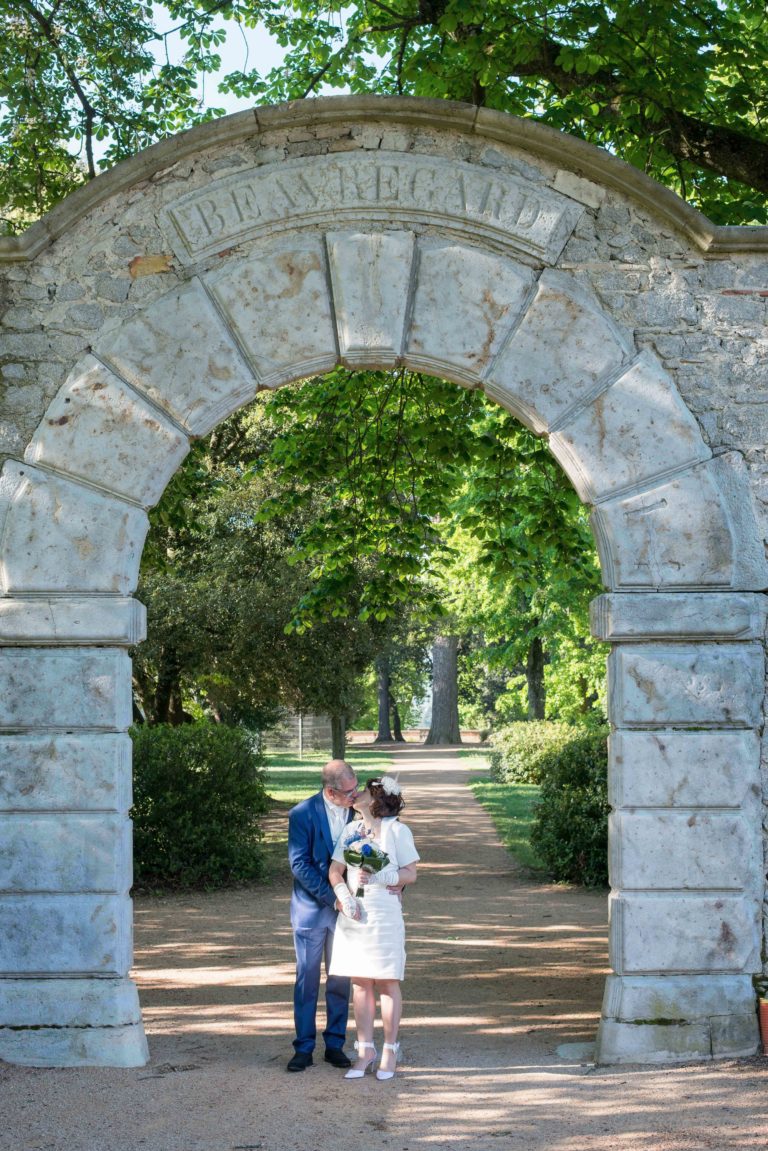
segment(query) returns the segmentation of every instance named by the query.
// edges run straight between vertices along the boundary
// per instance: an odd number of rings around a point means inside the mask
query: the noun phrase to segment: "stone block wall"
[[[131,600],[150,508],[179,464],[190,442],[260,391],[343,364],[384,368],[402,363],[486,392],[544,436],[591,512],[608,594],[595,604],[595,633],[610,643],[612,746],[612,965],[600,1042],[607,1061],[742,1053],[755,1044],[752,977],[761,967],[760,749],[764,728],[764,662],[768,471],[766,331],[768,229],[719,229],[620,161],[535,124],[447,102],[348,97],[238,114],[156,146],[74,195],[21,238],[0,242],[0,710],[0,734],[16,772],[40,774],[38,801],[29,811],[18,783],[0,771],[0,800],[9,831],[0,876],[30,903],[29,923],[65,924],[87,914],[115,944],[73,954],[55,944],[70,986],[83,979],[62,1029],[76,1032],[86,1003],[90,1027],[124,1027],[121,1059],[142,1058],[135,1005],[122,982],[129,952],[126,794],[91,812],[73,746],[94,757],[94,795],[107,785],[113,748],[129,723],[129,673],[122,648],[142,635],[141,611]],[[52,976],[27,965],[33,927],[2,969],[16,974],[0,994],[0,1035],[31,1008],[30,979]],[[34,870],[21,882],[15,860],[44,840],[51,844],[46,869],[57,895],[43,895]],[[61,743],[65,802],[52,799],[53,759],[39,751]],[[103,859],[99,874],[67,846],[80,837]],[[104,1034],[80,1058],[104,1060]],[[763,795],[768,794],[768,749],[762,744]],[[88,983],[108,974],[99,996]],[[658,858],[671,840],[675,857]]]

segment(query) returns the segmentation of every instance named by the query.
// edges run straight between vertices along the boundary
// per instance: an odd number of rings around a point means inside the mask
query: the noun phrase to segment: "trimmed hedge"
[[[491,737],[490,772],[492,778],[501,782],[536,784],[541,783],[541,764],[548,756],[583,730],[562,722],[542,721],[528,721],[509,724],[495,731]]]
[[[262,874],[263,864],[258,819],[268,808],[261,757],[253,748],[251,738],[243,729],[205,722],[179,726],[144,726],[132,728],[134,771],[134,882],[140,888],[213,888],[254,880]]]
[[[541,776],[540,801],[536,808],[531,833],[531,844],[541,857],[553,879],[593,887],[606,886],[608,882],[608,819],[609,807],[607,793],[607,735],[602,731],[572,737],[564,746],[540,758],[538,766]]]

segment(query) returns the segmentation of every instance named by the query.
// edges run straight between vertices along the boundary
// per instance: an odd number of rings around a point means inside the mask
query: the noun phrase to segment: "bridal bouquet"
[[[390,862],[389,856],[374,844],[364,840],[361,835],[349,841],[343,852],[345,862],[350,866],[359,868],[372,874],[382,871]],[[359,886],[356,892],[356,899],[364,898],[364,886]]]

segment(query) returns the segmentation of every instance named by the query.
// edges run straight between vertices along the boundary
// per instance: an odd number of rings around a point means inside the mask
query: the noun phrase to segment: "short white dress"
[[[354,977],[403,980],[405,965],[405,932],[401,900],[383,885],[369,884],[364,887],[361,920],[353,920],[340,913],[337,918],[329,974]],[[379,846],[389,857],[391,866],[400,868],[419,860],[410,829],[396,818],[382,819]],[[344,862],[343,852],[346,844],[364,830],[363,820],[347,824],[332,857],[337,862]],[[358,888],[359,869],[348,867],[346,881],[353,896]]]

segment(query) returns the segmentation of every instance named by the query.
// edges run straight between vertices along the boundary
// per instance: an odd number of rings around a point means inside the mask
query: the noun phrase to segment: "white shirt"
[[[335,847],[347,823],[348,815],[348,809],[330,802],[323,791],[323,799],[325,806],[332,838]]]

